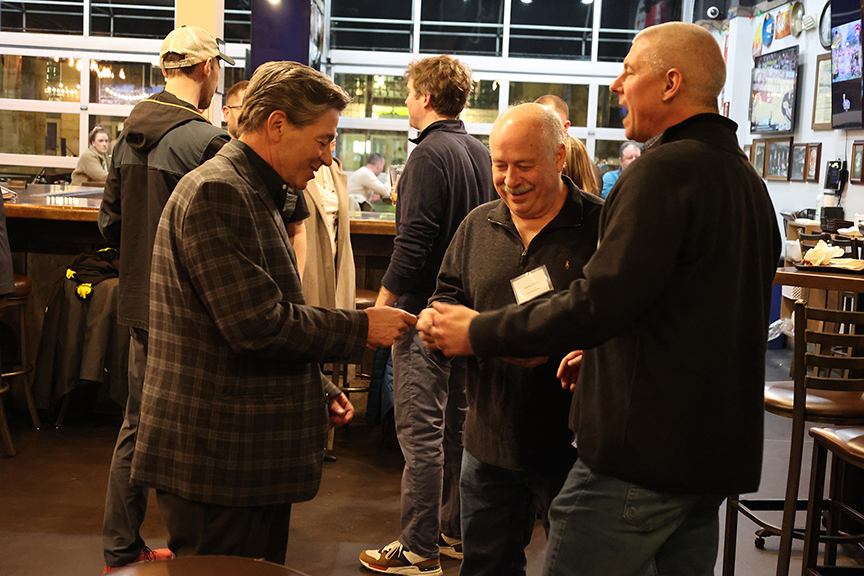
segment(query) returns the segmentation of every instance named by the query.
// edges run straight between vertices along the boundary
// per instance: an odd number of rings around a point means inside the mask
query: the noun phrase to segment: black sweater
[[[397,187],[396,223],[397,233],[394,242],[394,251],[381,285],[400,297],[396,305],[412,313],[422,310],[435,289],[436,277],[446,250],[457,228],[467,214],[474,208],[497,197],[492,182],[490,153],[483,144],[466,132],[461,120],[443,120],[431,124],[414,141],[418,145],[411,153]]]
[[[758,488],[761,470],[765,352],[772,283],[781,246],[775,213],[766,188],[737,144],[735,123],[715,114],[699,114],[665,130],[622,175],[602,209],[599,248],[584,269],[585,278],[572,283],[569,290],[544,301],[480,315],[470,326],[471,345],[478,355],[538,356],[570,349],[587,349],[571,412],[571,427],[576,431],[580,459],[593,471],[657,490],[720,495],[753,491]]]
[[[557,216],[536,235],[526,251],[506,204],[501,200],[485,204],[471,212],[456,232],[442,265],[435,294],[432,299],[459,303],[481,312],[498,308],[516,302],[509,280],[545,265],[555,291],[565,290],[572,281],[583,277],[582,269],[596,249],[602,198],[579,191],[570,179],[564,178],[568,188],[568,198]],[[536,368],[524,368],[495,357],[470,358],[468,364],[467,393],[469,409],[464,427],[463,446],[474,456],[485,463],[512,470],[539,470],[569,468],[576,456],[571,443],[573,435],[568,428],[568,413],[572,394],[563,388],[555,374],[561,359],[559,354]],[[538,298],[547,299],[551,293]]]

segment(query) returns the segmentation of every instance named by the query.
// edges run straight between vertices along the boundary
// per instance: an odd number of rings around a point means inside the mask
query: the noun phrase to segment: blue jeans
[[[463,454],[461,478],[462,539],[464,554],[460,576],[525,576],[527,561],[524,550],[530,542],[535,521],[537,506],[541,507],[544,526],[548,534],[549,528],[547,512],[553,499],[559,491],[567,476],[567,467],[561,466],[559,472],[513,471],[482,462],[465,450]]]
[[[550,510],[551,527],[543,576],[571,575],[576,576],[642,576],[652,569],[659,576],[712,576],[718,550],[719,536],[718,512],[723,496],[685,495],[653,491],[621,480],[593,473],[579,460],[574,466]]]
[[[405,459],[401,487],[401,534],[398,540],[412,552],[428,558],[439,557],[438,543],[439,533],[461,540],[459,489],[459,479],[462,455],[462,429],[467,409],[465,386],[467,364],[464,358],[447,359],[441,354],[427,351],[414,327],[394,342],[392,350],[394,377],[394,414],[397,437]]]

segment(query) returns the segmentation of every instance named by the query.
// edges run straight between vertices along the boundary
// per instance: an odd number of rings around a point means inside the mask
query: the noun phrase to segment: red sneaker
[[[173,559],[175,556],[168,548],[156,549],[155,550],[145,547],[136,559],[131,563],[159,561]],[[120,569],[122,567],[113,567],[105,566],[103,573],[104,574]]]

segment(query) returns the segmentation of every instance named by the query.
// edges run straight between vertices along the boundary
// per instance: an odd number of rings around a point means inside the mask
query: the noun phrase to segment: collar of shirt
[[[464,123],[458,119],[447,119],[434,122],[428,126],[414,139],[408,139],[415,144],[419,144],[429,133],[437,131],[443,131],[457,133],[467,133],[464,127]]]
[[[296,194],[273,168],[250,147],[246,144],[238,140],[234,140],[235,144],[239,146],[246,156],[250,164],[258,173],[271,195],[276,206],[281,213],[285,208],[288,194],[296,196]],[[292,204],[292,207],[296,203],[296,199]]]

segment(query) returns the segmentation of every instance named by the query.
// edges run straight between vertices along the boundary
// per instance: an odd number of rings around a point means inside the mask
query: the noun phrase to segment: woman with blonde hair
[[[568,177],[581,189],[586,192],[599,196],[601,188],[598,182],[598,170],[590,159],[583,143],[579,139],[568,136],[565,139],[566,157],[563,174]]]

